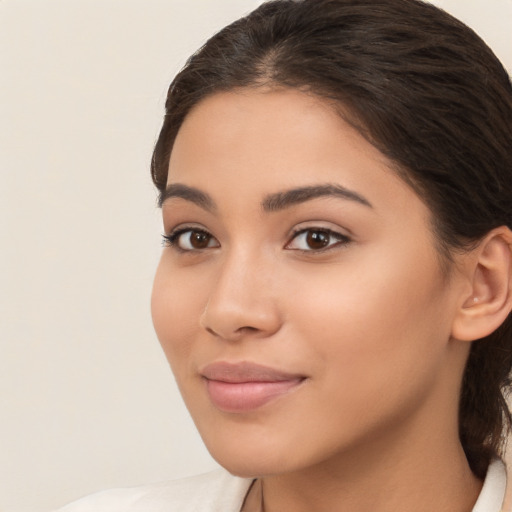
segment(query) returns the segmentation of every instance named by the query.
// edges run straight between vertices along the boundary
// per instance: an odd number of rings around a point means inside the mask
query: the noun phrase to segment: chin
[[[284,447],[272,446],[278,443],[268,443],[270,442],[258,443],[253,441],[238,439],[234,435],[228,442],[214,441],[206,439],[205,443],[208,450],[211,455],[216,461],[220,465],[230,473],[236,476],[246,478],[253,478],[267,476],[284,473],[294,469],[294,465],[289,453],[285,453]]]
[[[254,460],[238,458],[232,458],[222,457],[220,458],[214,457],[217,462],[232,475],[243,478],[259,478],[289,472],[290,468],[285,467],[281,464],[276,463],[270,460]]]
[[[224,468],[233,475],[244,478],[259,478],[285,474],[303,470],[308,467],[314,466],[333,453],[324,447],[320,447],[316,451],[314,443],[301,442],[293,439],[292,435],[285,436],[269,433],[265,436],[237,436],[233,435],[220,436],[204,437],[205,444],[212,457]]]

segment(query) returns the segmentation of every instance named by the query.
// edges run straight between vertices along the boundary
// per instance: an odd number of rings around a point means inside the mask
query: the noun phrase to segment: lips
[[[269,402],[294,390],[305,380],[305,376],[286,372],[272,368],[248,362],[235,363],[219,362],[208,365],[200,372],[206,383],[207,392],[213,404],[219,409],[225,412],[239,413],[252,411],[261,407]]]

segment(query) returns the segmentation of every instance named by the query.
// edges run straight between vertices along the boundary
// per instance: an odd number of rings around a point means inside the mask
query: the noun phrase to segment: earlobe
[[[491,231],[486,236],[472,252],[469,259],[468,276],[471,281],[471,293],[462,298],[462,303],[453,322],[452,331],[452,338],[463,341],[472,341],[486,337],[497,329],[505,320],[512,310],[512,233],[509,228],[502,226]]]

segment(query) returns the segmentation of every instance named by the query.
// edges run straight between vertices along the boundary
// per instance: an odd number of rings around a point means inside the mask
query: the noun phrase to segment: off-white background
[[[0,0],[0,433],[0,511],[5,512],[44,512],[79,496],[106,487],[131,485],[196,473],[214,467],[186,413],[151,326],[149,300],[152,277],[160,250],[160,222],[147,166],[158,130],[168,83],[187,58],[212,32],[259,4],[260,0]],[[512,0],[439,0],[440,4],[478,30],[512,70]]]

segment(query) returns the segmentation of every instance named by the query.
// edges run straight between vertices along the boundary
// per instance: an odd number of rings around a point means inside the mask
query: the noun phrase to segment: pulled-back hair
[[[430,209],[441,261],[449,268],[450,254],[470,247],[492,229],[504,225],[512,228],[512,88],[508,74],[490,49],[472,30],[440,9],[418,0],[275,0],[263,4],[247,16],[233,23],[211,38],[187,63],[171,84],[167,99],[164,123],[153,154],[151,170],[154,183],[161,192],[165,189],[170,155],[177,134],[187,114],[204,98],[214,93],[245,87],[293,87],[326,98],[352,126],[395,163],[397,172],[418,194]],[[473,342],[463,378],[459,416],[460,439],[473,472],[482,479],[492,456],[502,455],[505,433],[512,421],[506,401],[512,362],[512,318],[510,314],[499,329],[487,337]]]

